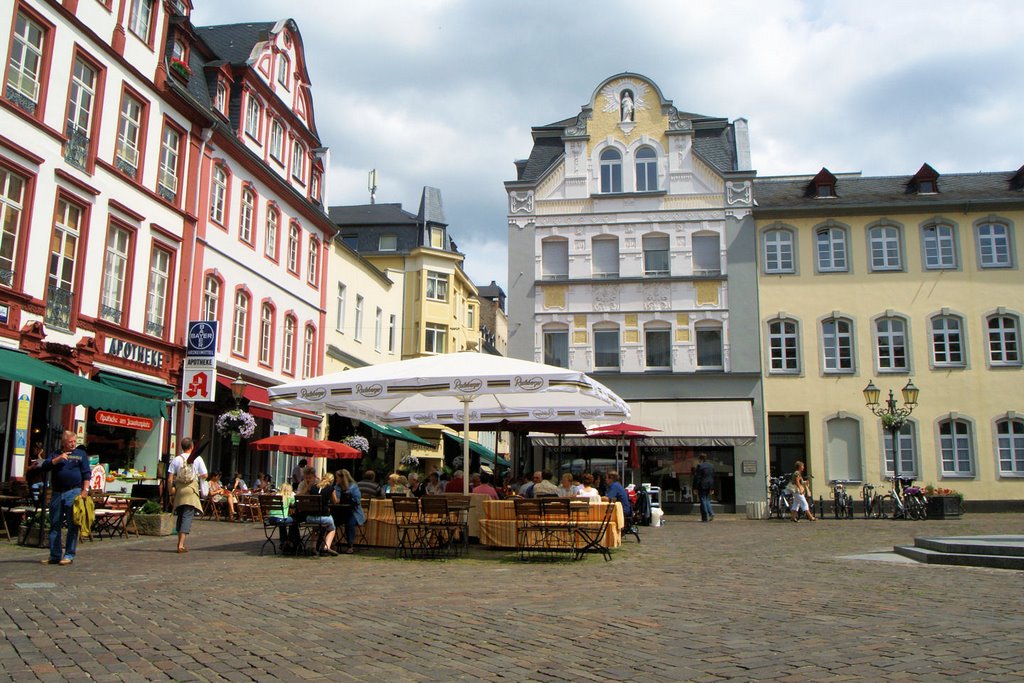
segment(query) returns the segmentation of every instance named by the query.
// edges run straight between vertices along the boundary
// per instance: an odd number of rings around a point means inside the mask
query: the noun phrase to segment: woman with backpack
[[[176,516],[177,548],[178,553],[186,553],[185,541],[190,531],[194,516],[202,510],[199,478],[193,464],[199,453],[193,454],[193,440],[189,437],[183,437],[180,443],[182,453],[174,458],[168,468],[167,483]]]

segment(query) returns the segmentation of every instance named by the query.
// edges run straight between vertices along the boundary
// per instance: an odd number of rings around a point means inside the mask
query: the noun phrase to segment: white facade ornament
[[[594,287],[592,291],[595,311],[618,311],[620,307],[619,304],[619,287],[616,285],[600,285]]]
[[[534,210],[534,194],[532,190],[522,192],[516,191],[510,192],[510,213],[532,213]]]
[[[751,183],[748,181],[736,182],[728,181],[726,184],[726,202],[731,205],[736,204],[751,204]]]
[[[669,310],[671,307],[671,299],[669,287],[666,283],[654,282],[650,283],[644,283],[642,288],[644,303],[644,310]]]
[[[619,112],[619,122],[635,122],[635,111],[651,108],[645,98],[649,90],[648,86],[642,82],[629,78],[617,80],[605,86],[602,90],[604,101],[604,113]]]

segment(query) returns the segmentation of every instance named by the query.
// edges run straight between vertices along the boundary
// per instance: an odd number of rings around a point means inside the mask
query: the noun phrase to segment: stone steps
[[[914,546],[895,546],[893,551],[902,556],[922,563],[962,566],[971,566],[1007,569],[1024,570],[1024,536],[1014,535],[997,535],[993,536],[979,536],[915,538]]]

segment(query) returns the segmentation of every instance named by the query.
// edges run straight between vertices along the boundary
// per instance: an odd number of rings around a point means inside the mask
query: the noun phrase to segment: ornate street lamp
[[[231,382],[231,391],[235,403],[236,409],[241,409],[240,402],[244,394],[244,391],[248,383],[241,378],[240,374],[238,374],[235,380]]]
[[[899,466],[899,434],[913,410],[917,405],[920,391],[910,379],[902,389],[903,407],[898,406],[893,390],[889,389],[889,396],[883,405],[878,402],[882,391],[869,379],[869,384],[864,388],[863,393],[866,405],[876,416],[881,418],[883,426],[890,433],[892,441],[894,485],[899,486],[900,473]]]

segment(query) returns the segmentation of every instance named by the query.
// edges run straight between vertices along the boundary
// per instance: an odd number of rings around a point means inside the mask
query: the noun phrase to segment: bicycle
[[[776,517],[780,519],[789,514],[792,500],[786,489],[792,475],[781,475],[776,477],[769,476],[768,482],[769,488],[769,497],[768,518]]]
[[[851,482],[840,480],[833,480],[829,482],[832,487],[832,499],[834,515],[836,519],[853,519],[853,500],[851,495],[846,491],[845,485]]]
[[[912,486],[913,480],[903,478],[887,477],[886,479],[892,483],[890,492],[880,497],[881,516],[885,518],[917,520],[926,519],[927,515],[926,499],[920,489]]]
[[[864,483],[862,487],[862,492],[863,514],[865,519],[876,518],[881,518],[882,514],[881,500],[881,496],[875,493],[875,488],[873,484],[868,483]]]

